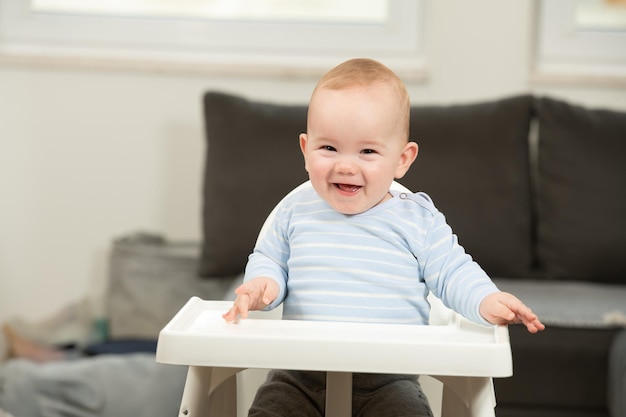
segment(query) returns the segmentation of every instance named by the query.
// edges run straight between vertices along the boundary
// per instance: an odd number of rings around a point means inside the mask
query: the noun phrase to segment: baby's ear
[[[303,154],[305,154],[306,150],[307,143],[308,139],[307,133],[301,133],[299,136],[299,140],[300,148]]]
[[[419,148],[416,142],[409,141],[405,146],[402,151],[396,171],[395,176],[396,180],[402,178],[406,173],[416,158],[418,154]]]
[[[308,172],[307,160],[306,155],[306,150],[308,143],[308,137],[306,133],[301,133],[299,136],[299,140],[300,148],[304,157],[305,166],[305,170]]]

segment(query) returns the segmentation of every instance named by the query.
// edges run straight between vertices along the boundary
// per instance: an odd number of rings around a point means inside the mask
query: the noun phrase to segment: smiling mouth
[[[335,187],[341,191],[345,193],[349,193],[351,194],[355,193],[361,189],[363,187],[355,185],[349,184],[348,184],[334,183]]]

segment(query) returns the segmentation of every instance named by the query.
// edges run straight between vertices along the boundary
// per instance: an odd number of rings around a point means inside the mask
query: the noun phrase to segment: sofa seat
[[[606,329],[589,329],[554,327],[549,326],[539,334],[530,334],[521,326],[509,326],[514,368],[514,377],[494,380],[497,399],[497,417],[504,417],[580,417],[610,417],[607,405],[607,375],[609,353],[615,337],[621,330],[616,328]],[[563,346],[576,346],[576,349],[563,349]]]

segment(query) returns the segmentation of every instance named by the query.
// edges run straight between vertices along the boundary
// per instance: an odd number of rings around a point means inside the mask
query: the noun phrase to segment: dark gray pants
[[[326,372],[272,370],[258,391],[249,412],[249,417],[324,417]],[[353,374],[353,389],[352,412],[353,417],[433,417],[427,399],[421,389],[416,376],[410,375],[376,374]]]

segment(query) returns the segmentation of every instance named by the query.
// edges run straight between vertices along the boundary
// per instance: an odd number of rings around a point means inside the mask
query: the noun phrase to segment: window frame
[[[383,60],[404,76],[419,79],[424,76],[424,0],[389,0],[388,21],[383,24],[327,23],[295,21],[291,22],[280,21],[270,22],[192,19],[187,18],[98,16],[90,15],[67,15],[55,13],[36,13],[30,10],[30,1],[14,0],[0,0],[0,61],[134,69],[199,71],[204,72],[226,72],[230,74],[262,74],[317,75],[342,60],[356,56],[366,56]]]
[[[570,82],[594,84],[626,84],[626,47],[626,31],[578,30],[575,25],[575,0],[536,0],[536,23],[532,77],[534,81],[545,82]]]

